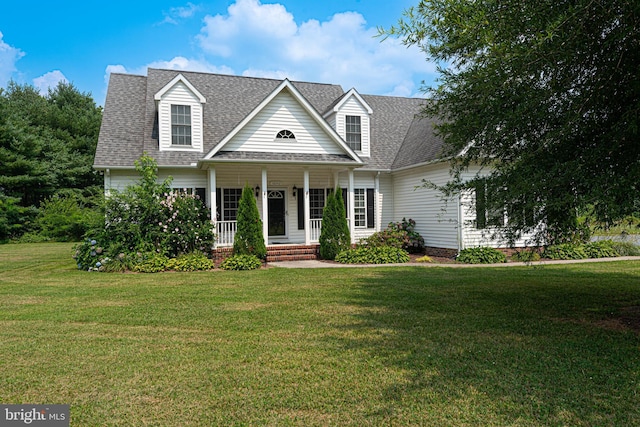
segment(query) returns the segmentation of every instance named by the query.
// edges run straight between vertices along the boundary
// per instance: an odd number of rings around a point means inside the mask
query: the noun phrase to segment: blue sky
[[[98,104],[103,105],[109,73],[114,72],[145,74],[147,67],[167,68],[261,77],[280,78],[338,84],[346,90],[354,86],[360,93],[405,96],[420,96],[421,82],[432,84],[436,76],[434,64],[427,62],[424,54],[416,47],[407,48],[393,38],[383,42],[373,36],[378,26],[387,27],[397,22],[404,10],[418,0],[282,0],[174,1],[160,0],[150,2],[113,0],[107,1],[22,1],[5,2],[0,15],[0,87],[5,87],[9,80],[35,85],[44,93],[62,79],[72,83],[82,92],[90,92]]]

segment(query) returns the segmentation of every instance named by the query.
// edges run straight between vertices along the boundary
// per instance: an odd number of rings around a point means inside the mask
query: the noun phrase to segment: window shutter
[[[375,228],[375,189],[366,189],[367,223],[367,228]]]
[[[196,195],[205,206],[206,206],[206,189],[204,188],[196,188],[195,191]]]
[[[477,184],[475,189],[476,193],[476,200],[475,204],[476,212],[476,229],[485,229],[487,224],[486,219],[486,205],[485,207],[486,193],[485,184],[483,180]]]
[[[221,188],[216,188],[216,220],[219,221],[221,220],[221,204],[223,203],[222,198],[222,193]]]
[[[305,229],[304,218],[304,190],[296,189],[297,194],[295,195],[297,198],[297,204],[298,210],[297,214],[298,220],[298,230],[303,230]]]
[[[348,202],[348,190],[344,188],[342,190],[342,196],[344,204],[345,212],[345,214],[347,218],[349,217]]]

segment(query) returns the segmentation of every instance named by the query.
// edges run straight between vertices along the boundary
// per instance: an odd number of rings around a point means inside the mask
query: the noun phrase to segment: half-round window
[[[285,129],[286,130],[282,130],[276,135],[276,139],[295,139],[295,135],[290,131]]]

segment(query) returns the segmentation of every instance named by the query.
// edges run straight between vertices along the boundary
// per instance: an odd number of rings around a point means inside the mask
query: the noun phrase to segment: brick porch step
[[[267,256],[266,261],[269,262],[286,261],[309,260],[314,260],[318,258],[319,250],[319,245],[308,245],[310,246],[302,245],[286,245],[281,246],[267,246]]]

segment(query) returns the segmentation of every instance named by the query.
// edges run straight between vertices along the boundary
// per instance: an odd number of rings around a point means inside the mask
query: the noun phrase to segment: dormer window
[[[361,136],[361,120],[360,116],[346,115],[345,119],[346,131],[346,141],[350,148],[356,151],[361,151],[362,147]]]
[[[276,139],[295,139],[295,135],[291,131],[284,129],[286,130],[282,130],[276,135]]]
[[[171,137],[172,145],[191,146],[192,144],[191,135],[191,107],[187,105],[171,105]]]

